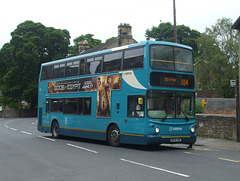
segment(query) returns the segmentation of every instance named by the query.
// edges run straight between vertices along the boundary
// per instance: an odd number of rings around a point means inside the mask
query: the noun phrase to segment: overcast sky
[[[94,38],[102,40],[103,42],[107,39],[117,35],[117,28],[120,23],[129,23],[132,27],[133,38],[137,40],[138,42],[146,40],[145,33],[146,30],[159,25],[160,21],[173,23],[173,0],[89,0],[41,0],[37,1],[31,0],[6,0],[1,2],[0,19],[1,28],[0,29],[0,48],[11,39],[10,33],[16,29],[17,25],[27,20],[31,20],[35,22],[39,22],[48,27],[53,27],[57,29],[66,29],[70,32],[71,38],[71,42],[77,37],[83,34],[84,35],[89,33],[94,34]],[[234,22],[240,15],[240,0],[176,0],[176,5],[177,25],[181,25],[183,24],[201,32],[204,32],[206,27],[210,27],[216,23],[217,19],[224,17],[231,18]]]

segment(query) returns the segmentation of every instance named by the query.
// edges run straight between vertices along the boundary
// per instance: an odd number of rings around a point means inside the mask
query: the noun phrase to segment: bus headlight
[[[161,132],[160,131],[160,130],[157,126],[155,129],[156,134],[157,133]]]
[[[195,128],[193,127],[192,126],[190,130],[193,134],[195,132]]]

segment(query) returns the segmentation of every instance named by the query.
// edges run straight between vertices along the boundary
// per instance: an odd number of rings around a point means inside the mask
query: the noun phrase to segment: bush
[[[195,112],[198,114],[203,114],[204,112],[204,108],[203,110],[202,103],[198,100],[196,100],[195,103]]]

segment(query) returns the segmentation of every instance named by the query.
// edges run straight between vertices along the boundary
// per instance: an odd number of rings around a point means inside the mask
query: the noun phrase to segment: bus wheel
[[[52,125],[51,132],[52,130],[52,137],[55,138],[59,138],[60,134],[59,136],[59,132],[60,128],[59,130],[59,125],[57,121],[54,121]]]
[[[116,125],[112,125],[109,129],[108,132],[108,141],[111,146],[119,146],[120,144],[120,133],[119,129]]]

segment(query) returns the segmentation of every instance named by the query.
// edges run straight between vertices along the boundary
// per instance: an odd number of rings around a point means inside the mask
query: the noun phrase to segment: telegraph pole
[[[177,43],[177,35],[176,22],[176,9],[175,0],[173,0],[173,7],[174,21],[174,42]]]
[[[240,65],[239,67],[239,80],[237,80],[236,85],[238,84],[238,88],[237,93],[238,97],[236,109],[237,130],[237,142],[240,142],[240,114],[239,105],[240,99],[239,101],[240,97],[239,95],[240,87],[239,89],[240,81],[239,83],[240,79]],[[240,15],[238,18],[232,26],[232,28],[238,30],[239,46],[239,65],[240,63]]]

